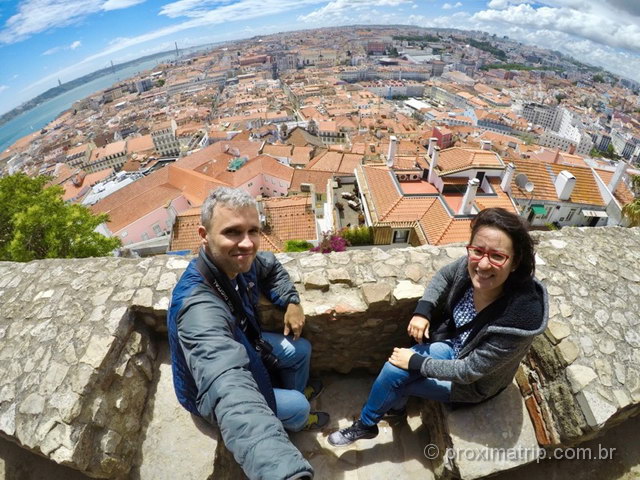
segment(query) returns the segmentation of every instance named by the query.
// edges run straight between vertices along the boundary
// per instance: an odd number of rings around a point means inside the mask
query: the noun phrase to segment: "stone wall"
[[[0,433],[27,449],[96,478],[124,478],[140,456],[145,410],[162,393],[156,390],[154,363],[157,341],[167,334],[164,323],[171,290],[188,262],[182,258],[162,256],[141,260],[109,258],[73,260],[45,260],[26,264],[0,263],[0,362]],[[640,229],[602,228],[565,229],[539,235],[538,276],[549,289],[551,318],[549,329],[536,342],[516,378],[539,445],[572,445],[592,436],[638,412],[640,400],[640,336],[638,330],[640,303]],[[300,290],[307,321],[305,334],[314,344],[312,363],[314,370],[347,373],[358,367],[377,372],[393,347],[408,344],[405,327],[425,285],[437,269],[465,253],[461,246],[439,247],[427,246],[413,249],[383,250],[354,250],[337,254],[292,254],[279,256]],[[263,322],[279,329],[281,314],[267,304],[263,304]],[[454,422],[446,420],[442,432],[452,434]],[[460,472],[463,466],[451,467]]]

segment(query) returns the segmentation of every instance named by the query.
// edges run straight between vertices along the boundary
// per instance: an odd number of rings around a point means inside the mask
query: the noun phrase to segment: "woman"
[[[545,288],[534,278],[535,262],[534,243],[520,217],[503,209],[493,208],[481,211],[471,222],[471,237],[466,256],[446,266],[436,273],[418,304],[408,327],[408,334],[419,343],[411,348],[396,348],[376,380],[359,418],[349,427],[332,433],[327,440],[333,446],[344,446],[363,438],[374,438],[378,433],[377,423],[384,417],[404,416],[408,396],[415,396],[444,402],[477,403],[497,395],[512,382],[520,362],[528,350],[535,336],[543,332],[547,323],[547,296]]]

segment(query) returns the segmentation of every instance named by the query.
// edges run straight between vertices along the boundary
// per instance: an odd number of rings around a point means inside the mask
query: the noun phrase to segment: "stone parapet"
[[[141,444],[155,445],[145,434],[167,428],[147,429],[151,395],[158,399],[157,384],[170,389],[169,382],[157,383],[156,341],[166,334],[165,318],[172,289],[188,262],[182,257],[161,256],[141,260],[111,258],[37,261],[26,264],[0,263],[0,361],[0,432],[25,448],[96,478],[124,478],[134,465],[142,472],[151,470],[139,465]],[[524,407],[512,414],[528,413],[536,441],[541,446],[570,445],[583,441],[635,413],[640,402],[640,339],[637,326],[640,321],[640,229],[604,228],[566,228],[557,232],[539,233],[538,276],[550,291],[550,323],[547,332],[536,340],[516,377]],[[378,371],[394,346],[408,346],[406,326],[427,282],[439,268],[464,254],[462,246],[424,247],[384,251],[376,248],[329,254],[284,254],[279,257],[300,291],[307,322],[304,335],[314,343],[312,362],[314,370],[347,373],[356,368]],[[466,429],[465,440],[474,439],[473,421],[459,416],[456,422],[445,415],[442,431],[452,445],[461,425]],[[261,308],[265,325],[280,330],[282,313],[263,301]],[[453,465],[449,470],[466,473],[469,466]],[[473,408],[492,408],[490,403]],[[469,473],[465,478],[480,478]]]

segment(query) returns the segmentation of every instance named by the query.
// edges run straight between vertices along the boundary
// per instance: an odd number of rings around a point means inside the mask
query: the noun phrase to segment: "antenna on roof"
[[[534,184],[528,180],[528,178],[525,174],[521,173],[517,175],[516,174],[515,181],[516,185],[522,190],[524,190],[528,193],[531,193],[534,189]]]

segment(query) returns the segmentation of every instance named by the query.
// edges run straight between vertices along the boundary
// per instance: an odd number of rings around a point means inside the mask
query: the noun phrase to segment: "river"
[[[160,57],[133,65],[93,80],[85,84],[51,99],[24,113],[14,118],[0,127],[0,153],[10,146],[16,141],[24,136],[41,129],[53,120],[60,114],[71,107],[73,103],[101,90],[105,89],[117,82],[131,77],[142,71],[151,69],[161,62],[176,58],[172,53],[164,57]]]

